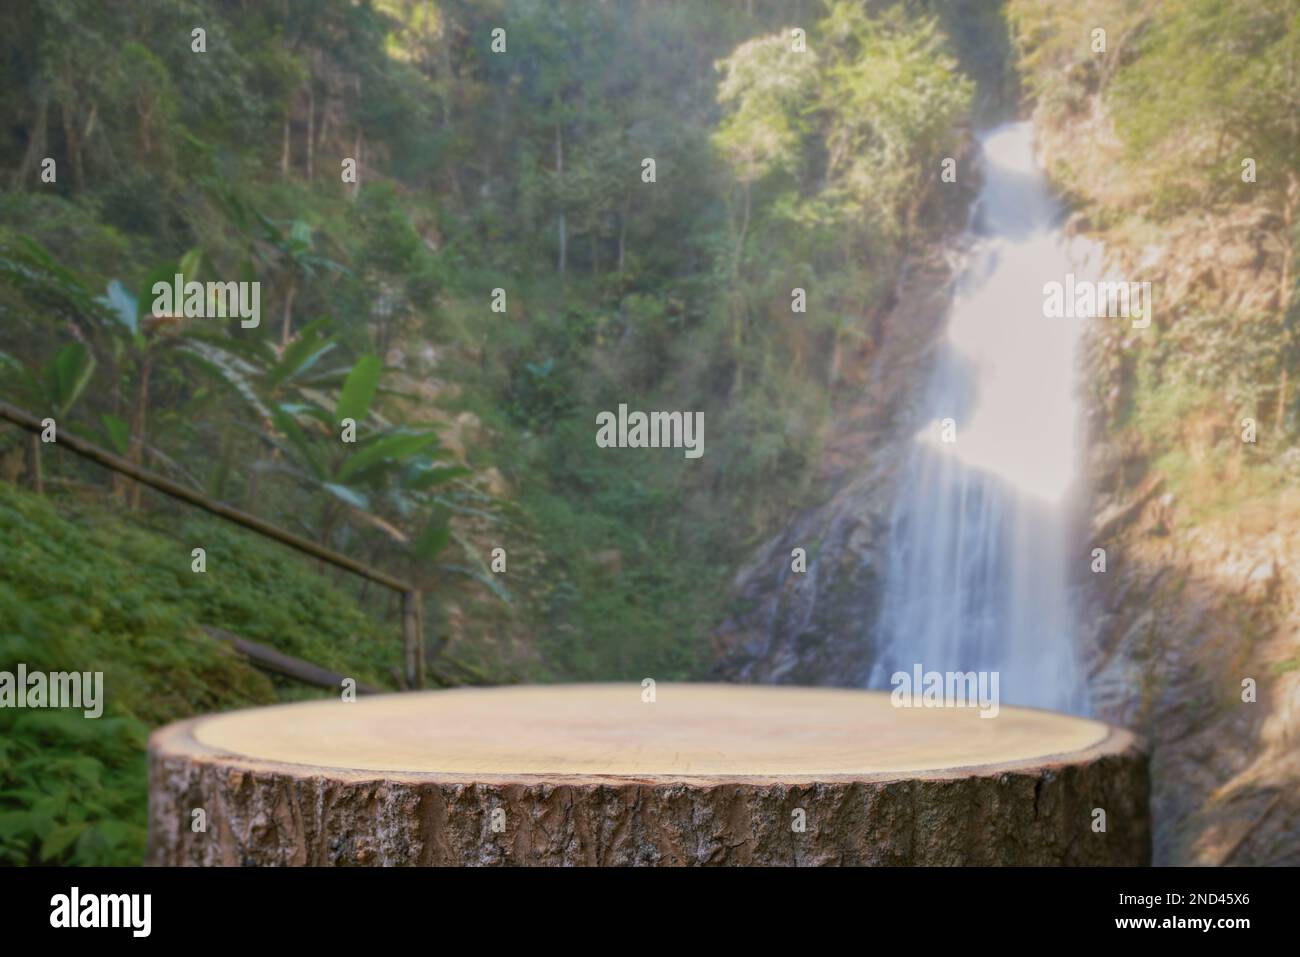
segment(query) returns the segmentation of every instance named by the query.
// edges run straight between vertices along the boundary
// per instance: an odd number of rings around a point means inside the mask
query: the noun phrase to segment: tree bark
[[[1132,734],[1082,719],[1004,707],[992,721],[964,709],[894,709],[886,693],[726,685],[659,685],[655,702],[644,702],[640,684],[522,687],[383,695],[348,703],[333,699],[191,719],[156,731],[150,741],[150,865],[738,865],[1147,864],[1150,852],[1147,761]],[[192,811],[204,809],[208,830],[194,833]]]

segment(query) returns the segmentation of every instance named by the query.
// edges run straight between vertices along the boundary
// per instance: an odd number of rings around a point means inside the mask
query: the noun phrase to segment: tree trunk
[[[249,477],[246,492],[244,510],[251,514],[257,514],[257,502],[259,490],[260,473],[256,466],[256,461],[251,461],[249,465]]]
[[[744,248],[750,223],[752,202],[751,197],[751,186],[748,182],[743,185],[742,218],[733,257],[732,277],[738,277]]]
[[[350,186],[350,196],[351,200],[355,201],[359,192],[361,177],[362,158],[363,146],[363,137],[360,129],[358,126],[354,147],[354,157],[356,164],[356,174],[353,182]]]
[[[48,136],[48,99],[42,98],[37,109],[37,115],[29,136],[28,145],[21,162],[13,177],[13,185],[15,189],[19,188],[25,179],[32,164],[45,148]]]
[[[557,271],[563,277],[566,271],[567,257],[567,238],[565,214],[561,204],[557,223],[559,248],[558,252]],[[557,184],[562,181],[564,171],[563,160],[563,146],[562,131],[560,126],[557,122],[555,129],[555,147]]]
[[[620,227],[618,241],[617,266],[617,270],[620,276],[623,274],[625,265],[626,236],[627,224],[627,209],[625,203],[623,208],[620,212]]]
[[[61,113],[64,132],[65,145],[68,156],[68,161],[73,173],[74,182],[78,191],[85,191],[85,178],[75,121],[69,106],[66,102],[61,105]]]
[[[314,86],[309,74],[307,85],[307,94],[308,98],[307,107],[306,166],[308,184],[313,183],[314,171],[315,129],[315,107]]]
[[[228,426],[222,428],[217,468],[213,473],[208,486],[209,493],[214,499],[221,500],[226,499],[227,486],[233,463],[234,447],[234,434],[232,429]]]
[[[335,100],[332,94],[332,88],[328,83],[323,93],[323,101],[320,111],[320,121],[317,125],[315,147],[315,153],[321,153],[327,146],[335,124],[335,112],[333,108]]]
[[[43,495],[42,446],[42,441],[40,435],[33,432],[30,436],[29,455],[30,479],[33,491],[38,495]]]
[[[145,355],[141,362],[140,375],[132,415],[128,461],[137,466],[143,465],[143,451],[146,438],[148,405],[152,362],[151,356]],[[137,481],[131,484],[128,508],[137,509],[140,504],[143,485]]]
[[[287,346],[291,338],[292,309],[297,290],[297,280],[295,276],[291,281],[284,300],[282,327],[282,346]]]
[[[282,150],[280,164],[282,179],[289,179],[290,165],[291,130],[291,105],[286,105],[282,129]]]
[[[740,268],[751,217],[752,200],[750,183],[745,183],[743,187],[742,218],[733,255],[732,274],[731,307],[733,311],[733,349],[735,353],[735,374],[732,382],[731,393],[734,397],[742,392],[744,385],[744,363],[742,353],[744,334],[745,304],[741,299],[740,276]]]
[[[651,702],[639,683],[617,685],[530,686],[374,696],[348,703],[334,699],[189,719],[155,732],[150,739],[149,864],[154,865],[941,865],[1142,865],[1150,856],[1147,761],[1132,735],[1096,722],[1041,711],[1004,708],[990,721],[971,708],[894,708],[885,692],[725,685],[659,685]],[[193,831],[194,809],[206,811],[207,830]]]

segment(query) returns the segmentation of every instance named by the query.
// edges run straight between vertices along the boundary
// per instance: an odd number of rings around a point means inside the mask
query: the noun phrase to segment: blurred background
[[[592,0],[133,0],[19,0],[0,13],[0,400],[137,466],[420,588],[425,686],[604,680],[729,680],[865,686],[889,642],[890,557],[913,436],[929,420],[928,389],[979,211],[981,133],[1023,119],[1058,204],[1052,239],[1087,238],[1127,277],[1154,283],[1154,323],[1142,332],[1119,320],[1088,321],[1075,356],[1079,468],[1067,519],[1075,545],[1056,609],[1072,619],[1043,640],[1068,643],[1093,715],[1143,731],[1153,744],[1157,863],[1300,863],[1300,626],[1300,463],[1294,255],[1300,194],[1300,5],[1294,0],[909,0]],[[0,862],[127,865],[143,859],[147,730],[195,713],[336,693],[268,672],[204,629],[216,628],[383,690],[404,686],[401,601],[392,591],[178,502],[0,419],[0,669],[104,671],[106,713],[0,709]],[[595,414],[619,407],[704,411],[705,455],[594,448]],[[261,282],[261,324],[153,314],[151,287],[179,272],[188,280]],[[354,448],[337,438],[343,416],[360,423]]]

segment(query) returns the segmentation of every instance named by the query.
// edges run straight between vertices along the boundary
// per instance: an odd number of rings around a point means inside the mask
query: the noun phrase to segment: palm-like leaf
[[[381,364],[378,356],[368,355],[360,358],[349,373],[340,392],[335,411],[335,419],[340,422],[349,418],[359,422],[365,418],[369,410],[377,389],[381,370]]]
[[[94,357],[83,343],[75,342],[65,346],[42,367],[42,383],[46,402],[56,416],[66,415],[79,398],[93,375],[97,364]]]

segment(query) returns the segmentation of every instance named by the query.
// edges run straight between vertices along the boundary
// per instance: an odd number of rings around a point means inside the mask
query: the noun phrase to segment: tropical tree
[[[255,246],[263,262],[271,264],[287,281],[282,310],[281,346],[288,346],[292,333],[292,315],[294,302],[301,288],[307,285],[321,272],[341,273],[346,271],[345,267],[333,259],[319,254],[316,250],[311,226],[300,218],[286,224],[275,222],[257,212],[258,217],[265,234]]]
[[[375,355],[362,356],[348,368],[325,364],[339,344],[328,319],[314,320],[280,353],[257,341],[244,344],[207,337],[187,342],[186,351],[197,366],[227,386],[261,422],[258,441],[273,450],[269,460],[253,463],[254,475],[263,470],[286,475],[300,488],[314,495],[321,505],[309,530],[325,543],[330,543],[344,519],[376,529],[404,547],[429,539],[413,539],[399,527],[423,508],[427,513],[433,504],[425,493],[469,472],[437,461],[446,454],[435,431],[394,426],[374,410],[374,400],[381,390],[382,365]]]
[[[153,289],[157,282],[172,283],[178,274],[184,283],[199,275],[202,252],[194,248],[177,261],[161,264],[150,271],[136,293],[130,292],[120,280],[111,280],[100,302],[108,321],[99,325],[106,338],[115,371],[129,379],[130,397],[126,404],[130,418],[126,422],[112,413],[103,417],[103,424],[114,445],[135,465],[143,465],[150,420],[150,391],[155,370],[163,352],[181,342],[195,330],[186,324],[177,303],[169,315],[155,315]],[[129,504],[133,509],[139,506],[142,486],[135,482],[131,487]]]

